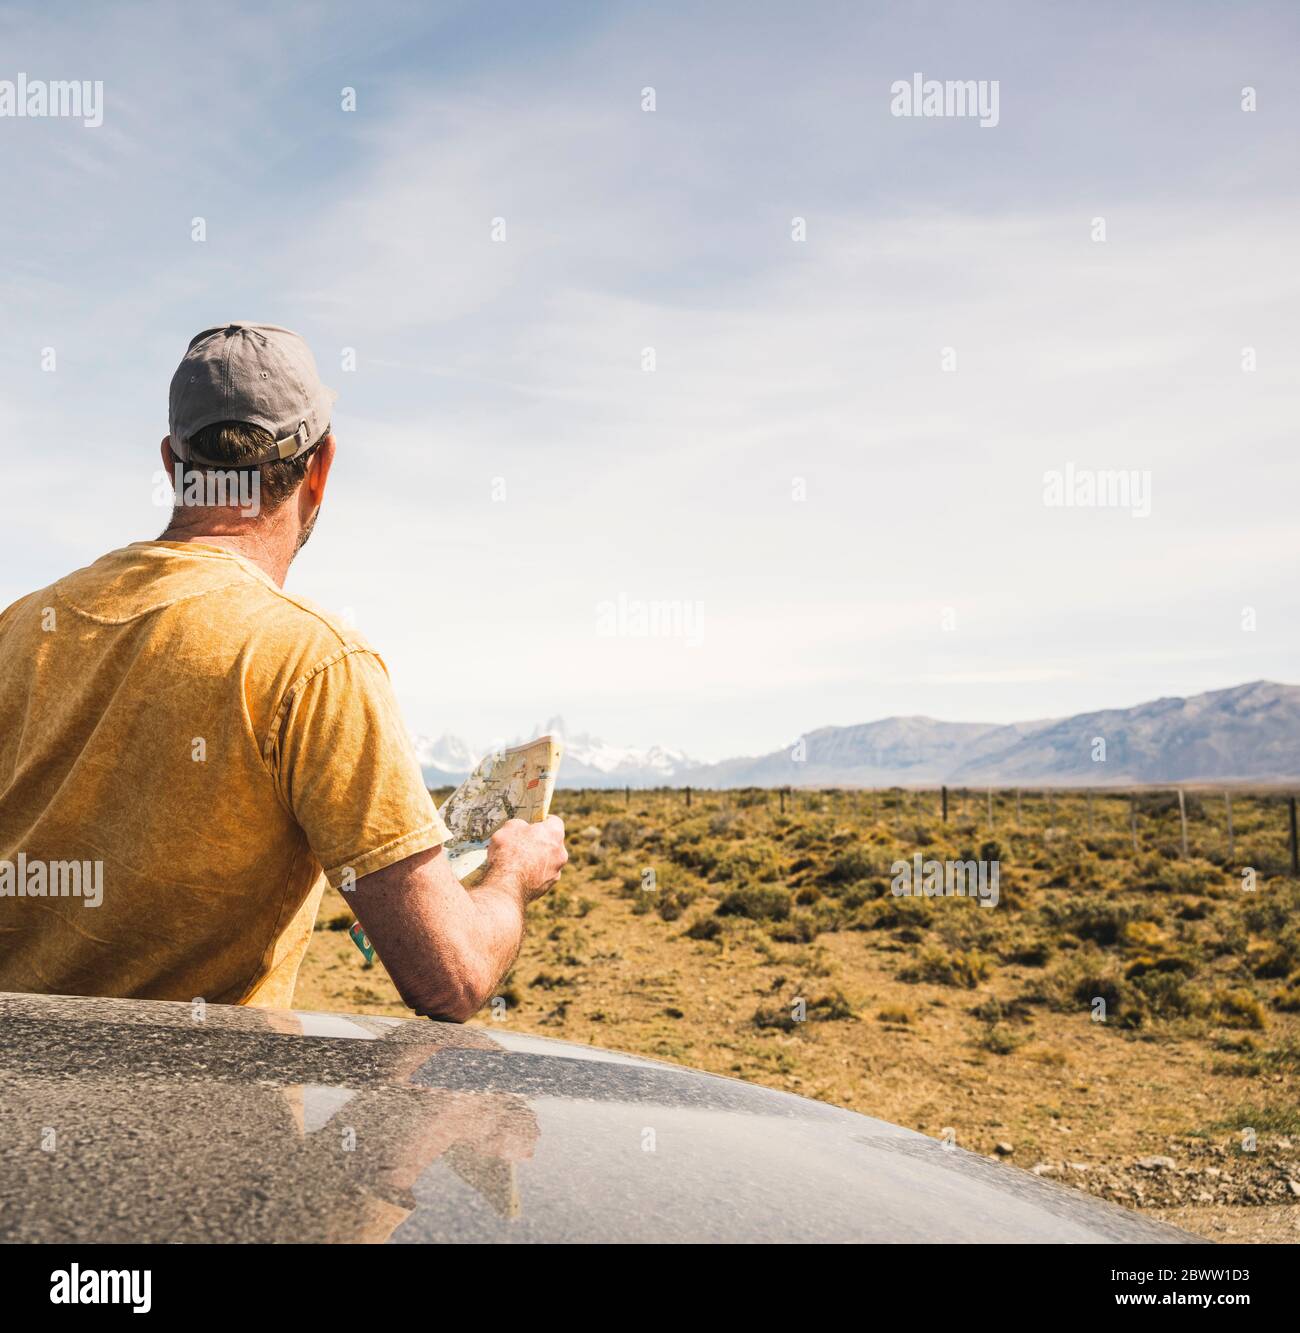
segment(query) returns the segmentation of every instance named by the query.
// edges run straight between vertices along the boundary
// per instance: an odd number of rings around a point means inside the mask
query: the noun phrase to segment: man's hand
[[[364,877],[345,895],[405,1003],[420,1014],[464,1023],[490,998],[515,959],[522,939],[524,908],[554,885],[566,860],[563,822],[553,815],[537,825],[511,819],[490,840],[486,873],[479,884],[467,890],[456,878],[440,847],[419,853]]]
[[[488,862],[484,883],[501,882],[516,885],[525,906],[554,887],[568,858],[564,843],[564,823],[559,817],[552,815],[541,822],[531,824],[517,818],[507,821],[491,838],[488,845]]]

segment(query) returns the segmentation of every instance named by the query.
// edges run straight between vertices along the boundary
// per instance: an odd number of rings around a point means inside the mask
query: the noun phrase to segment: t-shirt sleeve
[[[282,703],[266,745],[266,759],[282,796],[334,888],[446,841],[449,835],[427,790],[382,661],[368,649],[345,648],[294,683]]]

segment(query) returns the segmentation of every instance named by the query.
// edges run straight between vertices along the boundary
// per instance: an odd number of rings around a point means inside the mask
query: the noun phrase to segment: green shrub
[[[990,996],[971,1009],[971,1014],[982,1022],[991,1026],[995,1025],[1030,1021],[1032,1010],[1023,998],[1017,998],[1004,1002],[995,996]]]
[[[660,917],[668,923],[680,918],[688,907],[695,901],[698,895],[696,890],[687,888],[678,888],[653,894],[645,895],[656,900],[655,907]]]
[[[1259,1030],[1266,1026],[1267,1020],[1262,1003],[1252,992],[1244,988],[1236,988],[1216,993],[1214,999],[1214,1008],[1220,1019],[1226,1026]]]
[[[1247,1105],[1239,1108],[1227,1118],[1216,1122],[1213,1128],[1236,1130],[1252,1129],[1259,1133],[1275,1133],[1288,1136],[1300,1135],[1300,1112],[1292,1102],[1282,1105]]]
[[[1223,882],[1223,871],[1208,862],[1199,860],[1187,861],[1161,858],[1149,860],[1146,864],[1155,866],[1153,871],[1145,875],[1138,887],[1158,891],[1188,894],[1200,894],[1212,886]]]
[[[1107,1024],[1128,1029],[1144,1028],[1153,1020],[1169,1020],[1201,1016],[1208,1012],[1209,1001],[1181,970],[1149,970],[1132,977],[1122,974],[1116,964],[1094,949],[1080,956],[1067,958],[1051,970],[1026,993],[1026,998],[1065,1012],[1091,1011],[1098,999],[1105,1005],[1104,1020]]]
[[[1141,1018],[1133,1026],[1140,1026],[1148,1019],[1166,1020],[1199,1016],[1207,1011],[1207,1002],[1202,991],[1190,983],[1185,975],[1179,972],[1147,972],[1133,981],[1135,1007]]]
[[[863,922],[869,929],[895,929],[903,927],[922,929],[929,926],[933,918],[933,909],[929,899],[889,895],[872,904],[863,915]]]
[[[1270,886],[1270,892],[1243,895],[1247,900],[1241,911],[1242,924],[1253,934],[1265,936],[1279,935],[1291,924],[1300,908],[1300,891],[1280,891],[1278,886]]]
[[[628,850],[639,840],[640,832],[639,826],[629,819],[616,818],[607,822],[602,832],[601,842],[604,846],[621,850]]]
[[[774,848],[765,843],[745,843],[727,850],[718,857],[712,873],[714,878],[726,881],[748,882],[753,880],[772,881],[782,877],[782,864]]]
[[[734,890],[725,895],[715,910],[719,916],[735,915],[755,920],[769,920],[778,921],[787,919],[791,911],[791,897],[788,890],[761,886],[751,886]]]
[[[989,959],[974,951],[948,951],[933,947],[923,951],[918,960],[899,971],[899,979],[908,982],[922,982],[973,989],[987,978],[990,966]]]
[[[572,978],[559,974],[544,972],[539,972],[529,984],[533,987],[549,990],[571,986],[573,982]]]
[[[1134,979],[1145,976],[1150,973],[1177,973],[1187,976],[1194,975],[1197,969],[1197,963],[1192,959],[1184,955],[1173,954],[1161,956],[1139,955],[1125,970],[1125,978]]]
[[[1021,1046],[1025,1038],[1020,1034],[1001,1024],[991,1026],[982,1033],[978,1045],[996,1055],[1009,1055]]]
[[[804,1004],[804,1018],[802,1022],[795,1017],[795,1001],[784,1003],[776,1001],[761,1004],[753,1016],[754,1026],[761,1028],[776,1029],[787,1032],[796,1031],[806,1022],[844,1021],[854,1019],[854,1014],[845,996],[837,989],[822,994]]]
[[[707,876],[712,875],[718,866],[720,854],[719,843],[696,841],[676,841],[668,850],[668,855],[676,864]]]
[[[1054,949],[1049,941],[1038,939],[1027,939],[1012,944],[1005,955],[1006,961],[1026,966],[1043,967],[1050,961]]]
[[[1255,976],[1265,979],[1283,979],[1300,967],[1300,933],[1293,925],[1283,932],[1279,938],[1252,959],[1252,970]]]
[[[1114,946],[1119,944],[1128,926],[1132,923],[1157,919],[1158,914],[1145,905],[1120,902],[1110,898],[1082,898],[1047,904],[1043,914],[1048,922],[1082,940],[1092,941],[1103,946]]]
[[[833,857],[820,878],[823,883],[829,885],[848,884],[870,878],[877,873],[873,858],[864,848],[854,847]]]
[[[1125,985],[1124,981],[1114,974],[1093,972],[1086,972],[1076,981],[1070,996],[1075,1005],[1087,1006],[1090,1010],[1097,1000],[1104,1002],[1106,1021],[1119,1021],[1129,1008],[1126,1004],[1132,993],[1132,988]]]
[[[795,912],[788,920],[775,922],[770,930],[771,937],[779,942],[798,943],[810,943],[817,937],[819,930],[817,919],[809,912]]]

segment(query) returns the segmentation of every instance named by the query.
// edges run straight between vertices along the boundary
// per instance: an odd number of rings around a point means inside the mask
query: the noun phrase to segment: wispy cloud
[[[5,140],[13,207],[0,213],[6,255],[0,451],[23,496],[0,533],[0,602],[162,525],[149,500],[169,374],[190,333],[218,318],[265,318],[302,328],[338,389],[339,465],[319,531],[290,578],[308,596],[351,611],[386,655],[414,728],[508,735],[553,712],[620,741],[673,743],[705,756],[764,749],[822,723],[899,712],[996,719],[1057,713],[1288,671],[1300,638],[1289,556],[1299,464],[1293,447],[1297,199],[1290,158],[1300,113],[1285,55],[1297,21],[1284,7],[1168,13],[1131,7],[1070,15],[1049,32],[1023,7],[947,11],[942,22],[825,4],[817,24],[772,7],[566,10],[551,33],[532,16],[488,33],[477,7],[398,8],[362,21],[347,7],[307,14],[300,35],[247,9],[184,23],[141,10],[124,36],[92,9],[78,30],[29,12],[9,20],[7,48],[32,68],[106,80],[104,131],[45,125]],[[1002,81],[999,128],[891,118],[888,85],[913,71]],[[1044,507],[1042,473],[1065,465],[1151,470],[1152,517]],[[595,607],[616,596],[702,606],[700,642],[599,637]],[[205,70],[160,80],[197,42]],[[1260,111],[1238,109],[1242,84],[1259,85]],[[39,370],[42,347],[58,348],[58,373]],[[1239,628],[1243,605],[1258,607],[1258,631]],[[358,111],[340,110],[342,86],[358,88]],[[192,217],[206,218],[208,241],[190,240]]]

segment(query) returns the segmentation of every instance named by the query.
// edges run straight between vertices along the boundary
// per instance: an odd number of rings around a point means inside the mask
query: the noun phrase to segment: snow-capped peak
[[[647,770],[667,776],[692,762],[682,752],[655,745],[645,749],[607,744],[598,738],[585,735],[567,737],[565,744],[566,757],[603,773],[612,775],[635,770]]]
[[[451,773],[467,773],[477,761],[477,757],[462,739],[446,732],[435,740],[424,736],[412,737],[415,751],[422,768],[434,768]]]
[[[565,756],[560,775],[561,785],[604,785],[603,778],[612,785],[652,785],[672,779],[676,774],[694,766],[694,761],[681,751],[657,745],[646,748],[613,745],[586,734],[567,734],[563,718],[553,717],[526,736],[515,738],[510,744],[522,743],[538,735],[551,734],[562,740]],[[483,754],[458,737],[446,733],[435,740],[425,736],[413,736],[413,742],[417,757],[429,785],[442,785],[454,777],[457,781],[471,771]]]

